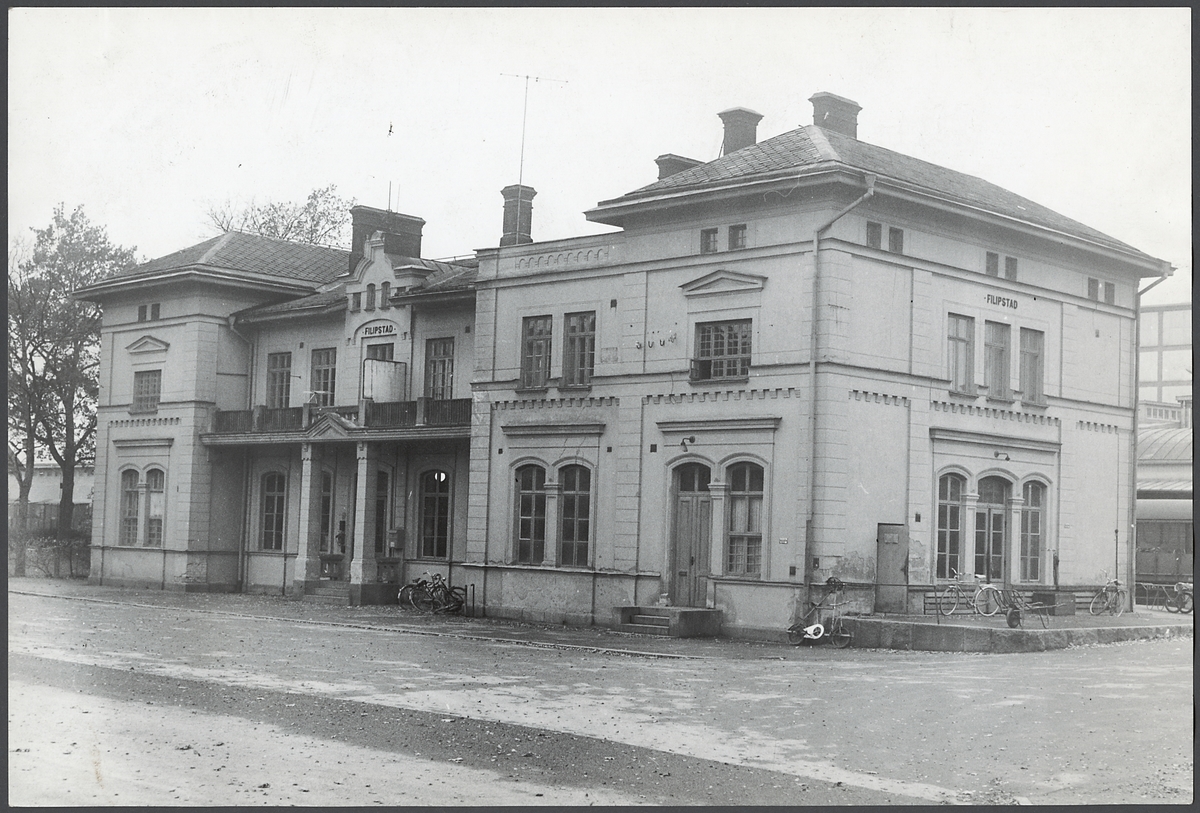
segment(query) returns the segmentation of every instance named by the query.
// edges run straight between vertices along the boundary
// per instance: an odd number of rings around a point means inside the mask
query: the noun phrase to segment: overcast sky
[[[655,156],[669,152],[708,161],[720,154],[720,110],[742,105],[761,112],[760,140],[812,122],[810,95],[825,90],[858,101],[860,139],[995,182],[1179,267],[1178,279],[1160,286],[1176,298],[1191,295],[1191,30],[1189,9],[478,9],[9,9],[9,240],[49,223],[54,204],[81,205],[116,241],[151,259],[214,236],[203,215],[210,203],[303,199],[311,189],[335,183],[341,195],[382,208],[390,208],[425,218],[424,256],[448,257],[499,243],[503,187],[520,179],[535,188],[533,237],[545,240],[610,230],[585,221],[583,210],[656,180]],[[523,168],[520,147],[525,80],[504,74],[544,78],[529,84]]]

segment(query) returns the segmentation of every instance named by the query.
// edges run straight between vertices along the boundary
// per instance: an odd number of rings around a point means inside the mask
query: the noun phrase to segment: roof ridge
[[[227,231],[217,239],[208,250],[204,252],[198,260],[196,264],[208,264],[226,244],[232,240],[233,231]]]
[[[804,131],[816,148],[822,159],[836,161],[845,163],[840,155],[825,135],[823,129],[816,125],[805,125],[797,129]]]

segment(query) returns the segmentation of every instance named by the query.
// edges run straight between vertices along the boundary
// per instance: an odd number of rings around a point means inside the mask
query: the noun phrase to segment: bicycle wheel
[[[1126,610],[1128,598],[1128,592],[1121,588],[1114,597],[1114,603],[1110,607],[1111,612],[1116,616],[1121,616]]]
[[[836,648],[841,649],[849,647],[852,641],[852,634],[850,630],[844,623],[842,619],[839,618],[833,621],[829,635],[831,644]]]
[[[1100,590],[1092,599],[1089,606],[1089,611],[1091,615],[1098,615],[1108,609],[1109,603],[1108,592],[1105,590]]]
[[[398,593],[398,603],[401,608],[407,610],[414,609],[413,600],[413,592],[416,586],[410,583],[403,586]]]
[[[1007,611],[1005,616],[1007,624],[1009,627],[1014,629],[1020,627],[1022,623],[1021,611],[1019,608],[1013,607]]]
[[[981,587],[974,597],[974,609],[980,614],[986,616],[994,616],[1000,607],[1000,598],[998,589],[991,586]]]
[[[1178,602],[1182,597],[1182,592],[1174,595],[1165,592],[1165,587],[1164,590],[1165,597],[1163,604],[1164,609],[1171,613],[1177,613],[1181,612],[1181,607]]]
[[[1175,602],[1179,612],[1184,613],[1192,613],[1194,608],[1193,601],[1193,593],[1190,591],[1185,591],[1180,593]]]
[[[415,609],[419,611],[429,613],[435,609],[435,601],[434,597],[428,588],[424,586],[416,586],[412,595],[412,603]]]
[[[949,616],[954,613],[963,597],[962,592],[956,585],[949,585],[936,596],[937,606],[937,610],[940,615]]]
[[[447,592],[447,603],[444,612],[456,614],[462,611],[466,603],[466,589],[463,587],[451,587]]]

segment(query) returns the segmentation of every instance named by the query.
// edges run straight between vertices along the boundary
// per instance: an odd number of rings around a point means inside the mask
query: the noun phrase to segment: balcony
[[[380,402],[364,400],[357,406],[341,406],[323,407],[312,405],[279,409],[259,407],[249,410],[221,411],[215,412],[211,435],[236,435],[274,433],[303,433],[324,414],[335,414],[354,425],[356,429],[374,430],[381,429],[418,429],[426,427],[469,427],[471,422],[472,399],[439,400],[420,398],[414,401]]]

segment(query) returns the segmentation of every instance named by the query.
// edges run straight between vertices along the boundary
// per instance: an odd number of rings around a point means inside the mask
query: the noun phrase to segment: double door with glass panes
[[[1005,565],[1009,534],[1008,522],[1010,483],[998,477],[986,477],[979,482],[979,497],[975,514],[974,563],[975,573],[982,575],[988,583],[1001,583],[1006,581]]]

